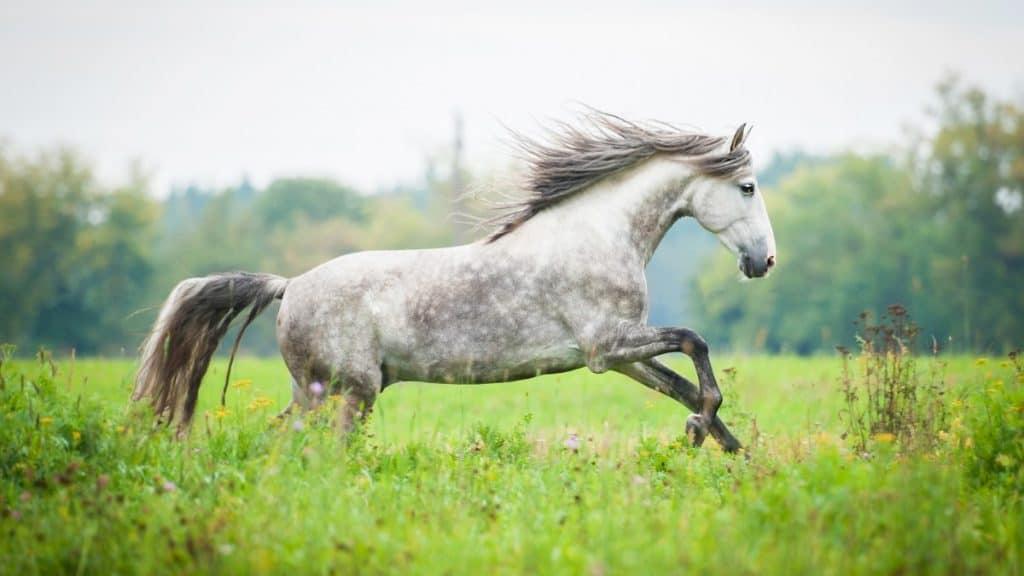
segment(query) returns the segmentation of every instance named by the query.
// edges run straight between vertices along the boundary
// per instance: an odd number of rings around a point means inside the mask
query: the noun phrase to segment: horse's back
[[[346,363],[356,355],[367,356],[385,366],[392,378],[443,381],[492,381],[522,378],[539,372],[567,370],[579,366],[579,354],[568,331],[551,306],[551,296],[559,290],[547,277],[514,257],[496,254],[484,244],[475,244],[457,247],[426,250],[363,252],[339,257],[291,280],[278,318],[278,335],[284,355],[328,357],[328,362]]]

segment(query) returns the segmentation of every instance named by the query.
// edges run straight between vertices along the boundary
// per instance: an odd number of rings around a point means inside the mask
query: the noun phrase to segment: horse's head
[[[749,131],[742,124],[731,140],[728,150],[711,164],[711,173],[697,177],[690,185],[692,192],[689,196],[689,213],[706,229],[716,234],[721,242],[738,258],[739,268],[747,278],[764,277],[776,263],[776,249],[773,232],[764,201],[749,161],[749,155],[742,147]]]

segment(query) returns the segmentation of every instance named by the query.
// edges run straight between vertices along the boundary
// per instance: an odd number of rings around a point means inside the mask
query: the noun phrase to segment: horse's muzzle
[[[739,268],[747,278],[757,278],[764,277],[775,264],[775,255],[752,255],[744,252],[739,259]]]

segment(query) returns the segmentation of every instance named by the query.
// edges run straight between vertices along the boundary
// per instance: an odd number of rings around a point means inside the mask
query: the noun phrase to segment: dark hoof
[[[691,414],[686,421],[686,434],[693,446],[700,447],[708,434],[708,428],[704,422],[704,418],[698,414]]]

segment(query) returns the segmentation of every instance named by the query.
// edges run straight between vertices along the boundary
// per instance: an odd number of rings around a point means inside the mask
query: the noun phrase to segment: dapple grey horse
[[[645,267],[667,230],[681,217],[693,217],[737,256],[740,270],[747,277],[764,277],[775,264],[775,242],[765,205],[753,174],[744,125],[730,139],[685,131],[664,123],[634,122],[592,111],[576,127],[561,124],[540,141],[516,136],[528,166],[524,200],[505,207],[492,235],[470,244],[440,249],[360,252],[341,256],[290,279],[274,275],[237,272],[183,280],[169,295],[144,346],[132,399],[149,399],[159,417],[186,431],[195,410],[200,383],[219,341],[238,314],[250,310],[240,332],[275,299],[281,299],[276,332],[282,355],[293,378],[293,403],[308,409],[321,401],[325,384],[345,392],[340,417],[345,432],[370,411],[379,393],[394,382],[413,381],[466,384],[510,381],[585,367],[596,373],[615,370],[688,406],[694,413],[686,419],[686,434],[699,446],[709,432],[729,452],[741,446],[716,414],[722,401],[703,338],[686,327],[649,327]],[[694,361],[699,387],[658,361],[656,356],[681,350]]]

